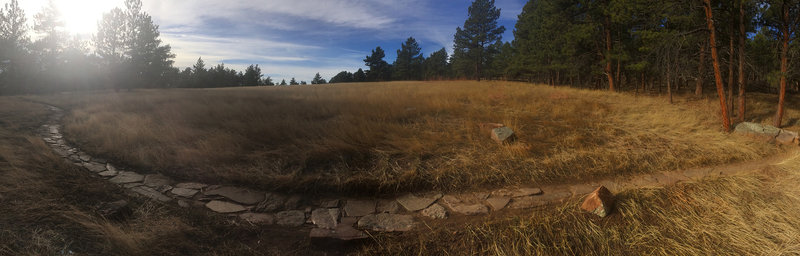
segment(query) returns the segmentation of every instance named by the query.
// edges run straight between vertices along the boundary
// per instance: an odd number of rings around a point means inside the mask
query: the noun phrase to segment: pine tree
[[[256,86],[260,84],[262,74],[261,71],[260,67],[257,65],[251,65],[246,68],[244,75],[243,73],[243,86]]]
[[[397,57],[393,67],[394,68],[393,75],[396,80],[420,80],[422,76],[422,63],[424,58],[421,54],[421,49],[416,41],[413,37],[409,37],[405,42],[401,44],[401,48],[397,52]]]
[[[487,66],[488,54],[491,50],[490,47],[501,41],[506,27],[496,25],[500,15],[500,10],[495,7],[495,0],[474,0],[468,10],[468,17],[463,26],[457,28],[454,38],[454,62],[459,62],[460,72],[464,75],[479,80],[484,76],[484,70]]]
[[[367,81],[367,77],[365,72],[360,68],[353,74],[353,82],[363,82]]]
[[[296,78],[292,77],[289,83],[289,85],[299,85],[299,83],[294,79]]]
[[[449,68],[448,63],[448,54],[445,48],[439,50],[432,53],[429,57],[424,60],[425,72],[425,79],[432,80],[439,80],[443,79],[448,76],[448,72]]]
[[[24,11],[19,5],[18,0],[12,0],[8,3],[0,10],[0,94],[24,91],[21,87],[25,84],[22,80],[25,76],[22,74],[23,68],[30,59],[27,55],[25,48],[30,44],[30,40],[28,36],[28,28],[26,24],[27,20]]]
[[[327,83],[326,80],[321,77],[319,73],[316,73],[316,74],[312,80],[311,84],[325,84]]]
[[[285,79],[282,79],[281,83],[278,85],[284,86],[288,84],[286,82]]]
[[[366,73],[366,81],[384,81],[388,80],[391,76],[390,67],[387,62],[383,60],[385,53],[383,49],[379,46],[372,50],[372,54],[368,56],[363,60],[366,66],[370,68]]]

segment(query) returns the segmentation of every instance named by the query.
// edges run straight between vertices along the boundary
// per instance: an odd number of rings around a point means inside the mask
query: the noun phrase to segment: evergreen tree
[[[367,77],[365,72],[360,68],[353,74],[353,82],[363,82],[367,81]]]
[[[26,76],[22,73],[25,66],[32,66],[29,62],[30,58],[27,57],[26,47],[29,45],[28,28],[26,24],[27,20],[24,12],[19,5],[18,0],[12,0],[8,3],[0,10],[0,94],[4,94],[12,92],[16,93],[24,90],[21,87],[25,84],[23,80]]]
[[[401,48],[397,52],[397,57],[393,67],[394,68],[393,75],[396,80],[420,80],[422,76],[422,66],[424,58],[421,53],[421,49],[416,41],[413,37],[409,37],[405,42],[401,44]]]
[[[366,66],[370,68],[366,73],[366,81],[384,81],[388,80],[391,76],[390,67],[387,62],[383,60],[385,53],[383,49],[379,46],[372,50],[372,54],[368,56],[363,60]]]
[[[243,86],[256,86],[260,84],[262,74],[261,71],[260,67],[257,65],[250,65],[245,71],[245,72],[243,76]]]
[[[344,83],[353,82],[354,80],[354,74],[347,71],[342,71],[330,79],[329,83]]]
[[[278,85],[284,86],[288,84],[286,82],[285,79],[282,79],[281,83]]]
[[[495,0],[474,0],[468,10],[468,17],[464,24],[463,29],[458,26],[454,38],[454,58],[453,63],[458,62],[461,74],[479,80],[484,76],[484,70],[487,65],[489,54],[493,51],[492,47],[502,40],[502,35],[506,29],[502,26],[497,27],[497,21],[500,16],[500,10],[495,7]]]
[[[269,76],[267,76],[263,81],[263,83],[262,84],[266,86],[273,86],[275,85],[271,77]]]
[[[299,85],[299,83],[294,79],[296,78],[292,77],[289,83],[289,85]]]
[[[311,84],[325,84],[327,83],[326,80],[321,77],[319,73],[316,73],[316,74],[312,80]]]
[[[446,78],[448,75],[449,66],[448,63],[448,54],[445,48],[439,50],[432,53],[429,57],[424,60],[425,72],[425,79],[432,80],[440,80]]]

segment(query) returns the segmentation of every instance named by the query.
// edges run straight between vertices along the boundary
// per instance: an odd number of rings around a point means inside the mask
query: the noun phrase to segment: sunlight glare
[[[55,2],[63,18],[66,31],[75,34],[91,34],[96,33],[97,22],[102,19],[102,15],[108,12],[115,7],[118,7],[122,5],[122,1],[98,0],[56,0]]]

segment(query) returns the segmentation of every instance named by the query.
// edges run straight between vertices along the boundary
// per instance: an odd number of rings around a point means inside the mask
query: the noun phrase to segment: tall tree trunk
[[[614,80],[616,81],[617,85],[617,87],[621,87],[622,83],[621,74],[621,61],[618,59],[617,58],[617,63],[615,79]]]
[[[610,27],[610,18],[605,16],[604,29],[604,35],[605,39],[606,51],[604,57],[606,64],[604,70],[607,76],[610,91],[615,91],[614,80],[612,69],[610,56],[612,48],[611,34]]]
[[[781,71],[778,108],[775,118],[774,123],[774,127],[781,127],[783,114],[784,114],[784,108],[786,85],[786,78],[788,66],[787,60],[788,46],[790,36],[789,31],[789,24],[790,20],[789,13],[789,7],[785,0],[782,4],[783,15],[783,23],[781,27],[782,40],[781,61]]]
[[[708,42],[708,41],[709,40],[704,40],[703,44],[701,45],[699,57],[698,76],[696,83],[695,95],[699,96],[702,95],[703,85],[705,77],[706,50]]]
[[[725,132],[730,132],[730,121],[727,108],[725,101],[724,88],[719,65],[718,53],[716,46],[716,35],[713,18],[713,12],[710,0],[704,0],[704,7],[709,33],[709,42],[711,50],[713,68],[714,70],[715,82],[717,91],[720,101],[723,126]]]
[[[734,39],[733,32],[735,28],[735,23],[731,19],[730,26],[730,30],[731,34],[729,37],[729,49],[728,72],[728,81],[727,85],[728,93],[727,98],[729,114],[731,116],[733,116],[734,107],[733,104],[734,101],[733,96],[734,72],[734,64],[735,66],[734,58],[735,60],[734,53],[735,55],[734,49],[734,45],[735,40]]]
[[[739,32],[738,73],[739,99],[738,108],[739,106],[738,120],[743,123],[745,119],[745,84],[744,73],[745,51],[745,43],[746,39],[745,32],[745,13],[744,8],[745,0],[739,0]]]
[[[669,104],[673,104],[673,100],[671,80],[671,72],[672,74],[671,67],[672,65],[667,61],[666,83],[667,87],[667,91],[669,100]]]

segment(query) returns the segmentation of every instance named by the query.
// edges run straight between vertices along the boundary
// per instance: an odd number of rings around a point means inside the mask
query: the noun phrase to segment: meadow
[[[401,82],[313,86],[210,89],[138,90],[123,93],[107,92],[66,94],[33,98],[70,110],[64,121],[67,139],[93,154],[127,164],[132,167],[159,172],[179,179],[221,182],[271,190],[308,192],[375,193],[387,194],[424,190],[456,191],[524,184],[554,184],[632,174],[663,171],[757,159],[775,152],[775,147],[722,132],[718,119],[719,108],[713,99],[683,97],[670,106],[664,98],[507,82]],[[514,130],[519,139],[514,143],[502,145],[491,140],[479,127],[481,123],[502,123]],[[768,122],[772,104],[766,99],[750,103],[752,120]],[[788,117],[797,115],[790,108]]]

